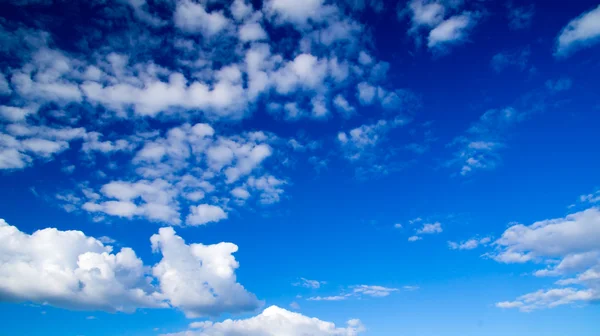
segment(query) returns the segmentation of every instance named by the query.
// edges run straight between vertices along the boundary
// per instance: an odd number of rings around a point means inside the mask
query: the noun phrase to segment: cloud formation
[[[544,262],[550,265],[546,268],[536,271],[535,275],[541,277],[564,277],[555,283],[562,287],[543,290],[521,296],[513,301],[501,302],[496,305],[501,308],[518,308],[523,311],[529,311],[568,304],[592,302],[600,299],[600,212],[598,208],[593,207],[586,210],[571,214],[565,217],[541,221],[529,225],[517,224],[508,228],[494,244],[498,250],[489,255],[498,262],[510,263]]]
[[[225,313],[236,313],[254,310],[262,304],[254,295],[248,292],[236,281],[235,270],[239,266],[232,254],[237,251],[237,246],[230,243],[220,243],[215,245],[187,244],[170,228],[163,228],[151,238],[153,251],[162,255],[161,261],[152,267],[146,266],[131,248],[124,247],[117,254],[109,244],[115,241],[104,237],[100,240],[87,236],[80,231],[65,231],[49,228],[27,234],[0,219],[0,297],[3,301],[20,302],[27,301],[70,309],[85,310],[99,310],[111,312],[132,312],[141,308],[163,308],[174,307],[183,311],[188,317],[215,316]]]
[[[191,325],[194,330],[187,331],[173,334],[165,334],[162,336],[233,336],[237,335],[260,336],[277,336],[281,335],[294,336],[302,336],[306,335],[319,336],[356,336],[366,330],[360,320],[354,319],[347,321],[347,327],[338,327],[333,323],[320,320],[315,318],[311,318],[298,313],[291,312],[276,306],[272,306],[265,309],[261,314],[247,319],[239,320],[233,320],[229,319],[222,322],[213,323],[211,322],[198,322]]]
[[[560,57],[567,57],[578,50],[590,47],[600,42],[600,4],[599,6],[584,13],[569,22],[561,31],[556,40],[555,56]]]

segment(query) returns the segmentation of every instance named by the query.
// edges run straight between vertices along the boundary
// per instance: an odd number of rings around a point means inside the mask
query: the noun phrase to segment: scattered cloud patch
[[[300,282],[294,283],[293,286],[298,286],[306,288],[317,289],[318,289],[323,285],[328,283],[324,281],[312,280],[304,278],[300,278]]]
[[[474,238],[461,242],[457,242],[449,241],[448,244],[449,248],[453,250],[471,250],[476,248],[480,246],[484,246],[490,243],[492,238],[486,237],[482,238]]]
[[[535,275],[540,277],[559,276],[564,278],[555,283],[560,286],[576,285],[579,287],[564,287],[541,290],[521,296],[514,301],[501,302],[496,305],[501,308],[517,308],[523,311],[529,311],[546,308],[551,308],[562,305],[591,302],[600,299],[600,212],[598,208],[593,207],[586,210],[571,214],[565,217],[536,222],[528,226],[521,224],[516,224],[508,228],[494,244],[498,250],[488,255],[498,262],[509,263],[545,262],[549,267],[536,271]]]
[[[600,42],[600,4],[599,6],[584,13],[569,22],[561,31],[556,40],[555,56],[560,57],[567,57],[579,50],[590,47]]]
[[[482,115],[477,122],[473,123],[464,136],[456,137],[453,142],[448,145],[451,147],[457,147],[460,149],[454,154],[455,158],[446,163],[449,166],[460,166],[460,175],[466,176],[476,170],[485,169],[492,169],[496,167],[500,161],[499,150],[505,147],[505,138],[507,131],[524,119],[526,114],[522,113],[511,107],[502,109],[490,110]]]

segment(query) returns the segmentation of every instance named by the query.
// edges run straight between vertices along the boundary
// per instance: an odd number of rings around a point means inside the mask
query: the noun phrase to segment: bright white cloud
[[[600,299],[600,210],[596,208],[591,208],[586,210],[569,215],[565,217],[537,222],[530,225],[517,224],[508,228],[494,244],[498,248],[495,252],[488,254],[495,260],[505,263],[545,262],[549,265],[546,269],[542,269],[535,272],[536,276],[576,276],[556,281],[557,285],[563,286],[576,284],[584,288],[574,288],[570,287],[549,289],[523,295],[514,301],[501,302],[496,305],[501,308],[518,308],[523,311],[555,307],[560,305],[589,302]]]
[[[213,316],[228,312],[235,313],[254,310],[262,304],[254,295],[248,292],[236,281],[235,270],[239,266],[232,254],[237,251],[237,246],[230,243],[221,243],[213,245],[192,244],[188,245],[170,228],[163,228],[151,238],[153,250],[162,255],[161,261],[152,268],[145,266],[132,249],[124,248],[115,254],[112,247],[103,244],[115,242],[106,236],[98,239],[86,236],[80,231],[62,231],[50,228],[37,231],[31,234],[24,233],[0,219],[0,298],[5,301],[30,301],[70,309],[132,312],[139,308],[160,308],[175,307],[181,309],[188,317]]]
[[[228,19],[224,16],[222,12],[207,12],[203,4],[194,2],[190,0],[178,0],[174,16],[174,20],[176,27],[187,33],[200,33],[208,37],[215,35],[226,28],[230,23]]]
[[[243,25],[239,28],[239,39],[244,42],[264,40],[268,38],[267,34],[260,24],[252,22],[253,23],[247,23]]]
[[[177,195],[177,191],[168,181],[161,179],[157,179],[152,181],[146,180],[141,180],[134,183],[119,181],[114,181],[104,185],[101,189],[101,193],[107,199],[103,201],[91,200],[83,204],[82,208],[91,213],[100,212],[110,215],[127,218],[131,218],[137,216],[145,217],[151,220],[164,222],[174,224],[180,224],[179,207],[176,199]]]
[[[589,47],[600,42],[600,4],[599,6],[582,14],[568,23],[557,37],[555,55],[559,57],[566,57],[578,50]]]
[[[213,323],[211,322],[199,322],[193,326],[196,330],[190,330],[182,333],[163,335],[164,336],[235,336],[239,335],[256,336],[303,336],[307,335],[316,336],[355,336],[365,331],[365,328],[359,320],[354,319],[347,321],[347,327],[344,328],[336,327],[334,323],[322,321],[316,318],[312,318],[280,308],[276,306],[271,306],[258,315],[244,320],[233,320],[229,319],[222,322]]]
[[[217,222],[227,218],[226,210],[230,193],[238,200],[247,200],[255,193],[260,204],[272,204],[280,201],[286,182],[268,174],[259,174],[264,161],[273,154],[273,148],[268,144],[275,141],[276,137],[260,132],[251,132],[229,137],[216,135],[214,129],[209,124],[199,123],[194,126],[187,124],[172,128],[162,135],[157,132],[142,136],[138,135],[132,140],[101,141],[98,133],[91,132],[87,135],[82,148],[84,152],[98,151],[106,153],[121,151],[133,156],[131,160],[138,179],[133,181],[114,180],[105,184],[93,198],[85,197],[86,201],[70,205],[80,207],[91,213],[99,213],[126,218],[144,218],[173,225],[182,224],[182,213],[189,209],[188,214],[183,214],[186,225],[203,225],[210,222]],[[201,200],[208,197],[219,205],[197,204]],[[215,189],[215,184],[219,184],[219,190]],[[239,206],[245,202],[236,202]]]
[[[290,23],[302,28],[306,26],[309,20],[317,21],[317,22],[322,20],[336,10],[333,6],[328,6],[324,5],[325,0],[308,0],[300,2],[293,0],[266,0],[263,6],[265,11],[269,16],[273,16],[280,22]]]
[[[194,226],[204,225],[211,222],[217,222],[227,218],[228,216],[221,207],[212,205],[204,204],[199,205],[190,207],[190,213],[186,219],[186,224]]]
[[[112,247],[104,245],[101,241],[85,236],[81,231],[62,231],[50,228],[37,231],[31,234],[24,233],[0,219],[0,297],[4,300],[21,302],[26,301],[48,304],[69,309],[98,310],[132,312],[139,308],[158,308],[168,306],[146,279],[147,271],[142,262],[131,248],[122,248],[118,253],[114,253]]]
[[[440,49],[452,44],[456,44],[464,42],[466,39],[470,29],[475,24],[477,19],[475,14],[466,11],[465,13],[448,18],[442,22],[432,30],[430,32],[428,38],[428,47],[431,49]]]
[[[36,159],[48,160],[68,149],[70,147],[69,142],[85,136],[85,129],[81,128],[54,128],[43,126],[36,126],[23,123],[14,123],[8,125],[3,133],[0,133],[0,169],[21,169],[27,167]]]
[[[417,29],[421,26],[424,26],[432,28],[442,22],[444,18],[446,10],[445,6],[441,2],[435,1],[417,0],[413,0],[408,3],[408,9],[410,10],[412,25],[413,25],[412,29]]]
[[[232,254],[239,250],[236,245],[229,243],[221,243],[213,245],[192,244],[187,245],[181,237],[177,236],[172,228],[161,228],[158,233],[151,237],[152,246],[153,250],[162,254],[162,260],[152,268],[153,275],[158,279],[162,293],[168,298],[171,305],[180,309],[190,318],[205,316],[215,316],[225,312],[236,313],[253,310],[260,306],[261,302],[252,294],[246,291],[243,286],[236,282],[235,270],[240,266]]]
[[[417,230],[417,234],[435,234],[443,232],[443,230],[441,226],[441,223],[437,222],[433,223],[427,223],[423,225],[423,227]]]

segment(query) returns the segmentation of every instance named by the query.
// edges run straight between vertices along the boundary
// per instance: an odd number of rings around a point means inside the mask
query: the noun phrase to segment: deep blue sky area
[[[0,3],[0,310],[2,335],[356,336],[360,335],[445,336],[597,336],[600,311],[600,131],[600,4],[594,1],[330,0],[95,0],[91,1],[17,0]]]

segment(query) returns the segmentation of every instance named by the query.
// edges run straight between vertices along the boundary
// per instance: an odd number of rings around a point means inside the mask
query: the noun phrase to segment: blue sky
[[[600,187],[598,179],[600,44],[600,7],[597,2],[417,0],[405,1],[357,0],[336,1],[110,0],[84,1],[20,0],[0,4],[0,289],[1,331],[11,335],[180,335],[194,336],[455,335],[598,335],[600,288]]]

